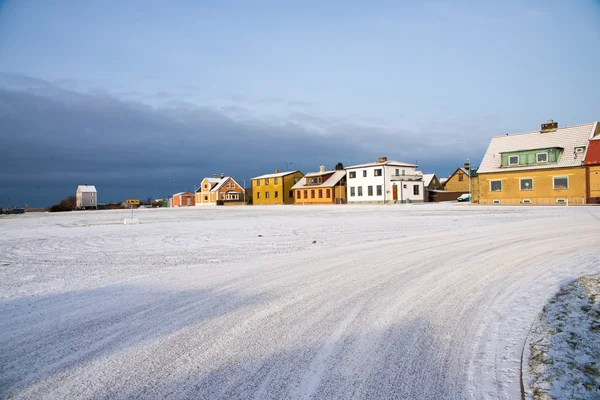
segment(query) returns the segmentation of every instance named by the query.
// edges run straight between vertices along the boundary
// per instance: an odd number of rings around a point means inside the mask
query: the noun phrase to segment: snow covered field
[[[520,395],[520,362],[525,338],[536,316],[561,285],[581,275],[600,272],[600,207],[484,207],[464,205],[423,204],[406,206],[258,207],[137,210],[138,225],[123,225],[123,219],[132,215],[126,211],[81,212],[0,217],[0,398],[229,398],[250,399],[311,398],[519,399]]]

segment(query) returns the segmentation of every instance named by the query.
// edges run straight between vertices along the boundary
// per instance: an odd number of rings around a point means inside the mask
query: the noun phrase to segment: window
[[[406,189],[407,187],[406,183],[405,185],[404,183],[403,188]]]
[[[276,176],[274,179],[274,184],[278,184],[278,179]]]
[[[528,190],[533,190],[533,179],[531,178],[522,178],[524,179],[520,179],[520,189],[521,191]]]
[[[367,170],[363,170],[363,177],[367,177]]]
[[[311,198],[314,199],[315,197],[315,190],[313,190],[315,189],[311,190]]]
[[[376,188],[377,192],[377,196],[381,196],[382,194],[382,185],[377,185]]]
[[[269,179],[267,179],[269,178],[265,179],[265,185],[269,185]]]
[[[307,199],[308,197],[308,190],[304,190],[304,199]]]
[[[414,185],[413,188],[413,194],[415,195],[419,195],[419,187],[418,185]]]
[[[355,187],[350,187],[350,196],[353,197],[355,196]]]
[[[296,177],[293,178],[294,183],[297,183],[298,182],[298,178]]]
[[[270,198],[270,192],[265,192],[265,198]]]
[[[314,177],[312,178],[307,178],[308,182],[308,184],[320,184],[321,182],[321,177]]]
[[[464,181],[464,176],[461,172],[460,174],[459,172],[458,179],[460,182]]]
[[[208,200],[208,196],[204,196],[204,201],[207,202]]]
[[[501,192],[502,190],[502,181],[500,180],[494,180],[490,181],[490,191],[495,192]]]
[[[323,190],[321,189],[319,189],[318,194],[319,198],[323,198]]]
[[[261,198],[260,194],[262,193],[258,192],[257,193],[257,199],[260,199]]]
[[[206,190],[208,190],[208,186],[206,183],[204,186],[205,191]]]
[[[225,200],[225,193],[222,193],[221,196],[221,200]]]
[[[517,155],[513,155],[515,156],[509,156],[509,157],[508,161],[509,165],[518,165],[519,163],[519,156]]]
[[[274,193],[274,197],[276,198],[280,197],[278,195],[278,191],[275,191]]]
[[[367,189],[368,195],[369,196],[373,196],[373,186],[368,186],[368,191]]]
[[[399,169],[395,169],[395,175],[398,176],[400,175],[400,170]]]
[[[349,178],[351,179],[356,178],[356,171],[353,171],[349,172]]]
[[[546,152],[542,152],[544,153],[538,153],[536,154],[536,158],[538,163],[543,163],[548,162],[548,153]]]
[[[293,192],[291,189],[289,192],[289,197],[292,198],[293,198]]]
[[[363,195],[362,186],[359,186],[358,189],[358,196],[362,196]]]
[[[568,177],[564,176],[562,177],[555,177],[553,178],[554,184],[554,188],[555,190],[559,190],[568,189]]]
[[[404,170],[402,170],[402,175],[404,176],[406,171]]]
[[[374,176],[382,176],[382,170],[380,167],[379,169],[375,169],[374,172]]]
[[[256,180],[256,186],[260,186],[260,180]]]
[[[301,193],[302,192],[298,191],[296,193],[296,198],[299,199],[301,198]]]
[[[326,192],[326,196],[328,199],[331,198],[331,189],[327,189]]]

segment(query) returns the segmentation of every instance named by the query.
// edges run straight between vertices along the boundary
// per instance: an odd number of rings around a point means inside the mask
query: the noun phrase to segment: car
[[[463,194],[457,198],[457,201],[460,202],[467,202],[471,200],[471,195],[469,194]]]

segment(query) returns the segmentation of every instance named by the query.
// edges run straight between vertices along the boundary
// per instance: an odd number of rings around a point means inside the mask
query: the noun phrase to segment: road
[[[560,285],[579,275],[600,272],[600,208],[508,208],[424,205],[411,207],[285,208],[270,210],[202,211],[203,218],[188,217],[197,210],[141,213],[139,226],[119,226],[116,214],[94,213],[63,217],[32,217],[0,220],[0,242],[6,253],[0,256],[0,368],[0,398],[78,398],[327,399],[519,399],[519,365],[523,342],[534,318]]]

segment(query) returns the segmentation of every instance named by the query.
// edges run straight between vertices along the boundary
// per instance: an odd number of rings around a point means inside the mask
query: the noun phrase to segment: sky
[[[477,167],[492,136],[538,130],[541,123],[554,118],[562,127],[600,120],[600,1],[348,1],[171,1],[84,1],[0,0],[0,205],[48,206],[74,193],[78,184],[96,184],[99,202],[120,201],[128,197],[165,197],[197,186],[203,177],[224,173],[249,186],[251,177],[278,170],[318,171],[319,166],[353,165],[385,156],[398,161],[417,162],[421,171],[447,177],[468,159]]]

